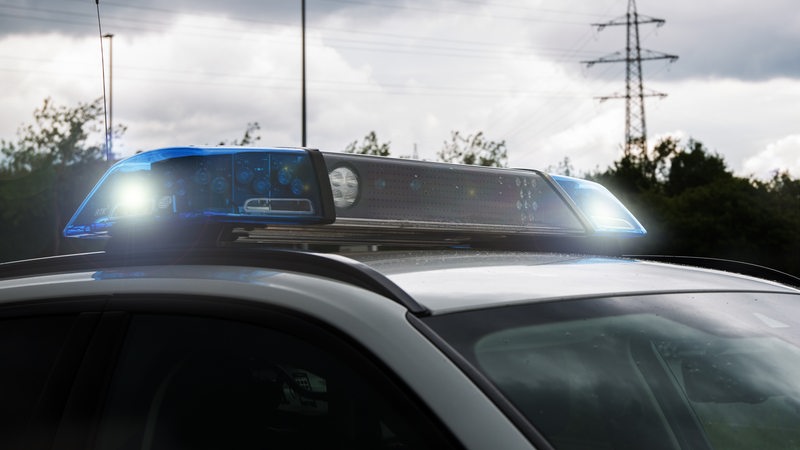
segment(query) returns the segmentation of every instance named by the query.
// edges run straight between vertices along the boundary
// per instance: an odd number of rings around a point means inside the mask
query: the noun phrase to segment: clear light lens
[[[641,236],[646,235],[646,230],[618,199],[602,185],[590,181],[563,176],[553,175],[552,178],[560,185],[586,217],[591,221],[596,233],[610,233],[618,235]]]
[[[142,216],[152,214],[155,206],[152,190],[145,180],[127,180],[127,182],[122,184],[115,194],[116,200],[114,204],[115,206],[110,212],[109,216],[113,218],[131,217]]]
[[[358,200],[359,182],[358,177],[353,170],[345,166],[340,166],[329,172],[329,176],[333,194],[334,205],[338,208],[346,208],[351,206]]]

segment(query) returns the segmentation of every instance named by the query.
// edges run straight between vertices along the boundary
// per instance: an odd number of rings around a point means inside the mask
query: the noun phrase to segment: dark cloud
[[[728,77],[749,80],[761,80],[781,77],[800,78],[800,57],[797,50],[800,45],[800,30],[792,29],[781,21],[772,21],[773,17],[767,16],[749,22],[745,19],[703,24],[679,24],[675,38],[665,39],[665,45],[671,45],[682,57],[680,68],[676,68],[673,74],[683,77]],[[795,7],[788,14],[794,14]],[[795,22],[800,21],[799,14]]]
[[[260,25],[279,25],[300,24],[301,2],[297,0],[230,0],[226,1],[212,0],[175,0],[167,2],[154,0],[124,1],[99,1],[101,21],[104,29],[120,29],[130,32],[140,32],[157,31],[168,26],[181,15],[189,15],[225,17],[242,22],[243,27],[256,27]],[[0,4],[0,34],[24,34],[53,32],[74,35],[89,33],[97,29],[97,4],[91,0],[2,0]],[[347,3],[328,0],[306,0],[306,22],[354,5]]]
[[[797,50],[800,45],[800,11],[793,0],[770,0],[763,2],[719,2],[699,3],[682,0],[668,3],[638,2],[639,14],[657,17],[666,21],[662,27],[644,23],[639,29],[641,48],[663,53],[677,55],[680,59],[673,65],[660,61],[643,61],[643,72],[648,79],[660,81],[693,78],[732,78],[755,81],[781,77],[800,78],[800,58]],[[597,34],[595,40],[587,47],[599,55],[619,51],[624,55],[626,34],[624,25],[607,28]],[[617,77],[617,72],[592,70],[597,77]]]
[[[548,7],[514,5],[507,2],[464,0],[306,0],[306,20],[311,27],[331,22],[334,17],[342,29],[349,28],[355,35],[365,21],[376,22],[402,16],[410,17],[409,22],[419,21],[419,28],[408,29],[408,39],[368,36],[345,37],[330,31],[328,45],[348,47],[383,44],[387,53],[402,51],[403,55],[467,56],[477,58],[484,54],[491,61],[491,49],[480,43],[492,44],[523,55],[529,51],[579,69],[581,61],[592,60],[618,51],[624,56],[625,26],[611,26],[598,33],[590,24],[617,21],[624,17],[627,0],[580,2],[567,1]],[[647,23],[640,28],[641,48],[679,56],[675,65],[662,60],[643,63],[643,72],[648,81],[666,81],[693,78],[730,78],[760,80],[779,77],[800,78],[800,60],[797,50],[800,45],[800,11],[795,0],[768,0],[761,2],[697,2],[693,0],[678,0],[667,3],[650,0],[639,0],[639,14],[667,20],[662,28]],[[225,17],[236,22],[242,29],[198,29],[197,33],[226,37],[276,26],[299,26],[301,0],[174,0],[100,1],[100,10],[104,32],[133,35],[167,30],[181,15]],[[93,0],[0,0],[0,35],[54,32],[72,35],[97,33],[97,9]],[[476,33],[471,43],[447,38],[448,30],[442,30],[443,39],[409,44],[413,35],[424,28],[425,19],[447,16],[473,18],[482,14],[515,27],[526,28],[530,38],[528,45],[500,40],[497,36]],[[625,70],[621,62],[616,69],[594,67],[586,72],[588,76],[599,79],[617,79]]]
[[[139,32],[156,31],[168,26],[181,15],[208,15],[227,18],[241,22],[243,27],[249,28],[264,25],[292,25],[301,23],[301,0],[226,0],[175,0],[167,2],[156,0],[142,0],[127,2],[123,0],[111,1],[100,0],[99,5],[101,22],[104,28]],[[74,35],[80,35],[97,29],[97,4],[91,0],[0,0],[0,36],[6,34],[21,34],[53,32]],[[364,12],[369,12],[374,6],[368,1],[326,0],[306,0],[306,22],[312,23],[329,15],[345,10],[357,16]],[[391,7],[396,1],[380,2],[382,8]]]
[[[430,158],[452,130],[485,132],[493,138],[507,139],[520,166],[541,166],[570,156],[585,169],[609,163],[619,150],[624,120],[624,101],[597,102],[593,97],[620,93],[624,87],[624,63],[584,68],[580,62],[625,49],[625,27],[610,27],[599,33],[591,25],[624,15],[628,0],[564,0],[541,2],[517,0],[306,0],[309,29],[309,144],[335,150],[373,130],[393,144],[393,154],[411,154],[413,148]],[[300,0],[99,0],[104,32],[114,34],[114,118],[130,128],[118,147],[122,152],[173,144],[212,143],[239,137],[248,122],[259,121],[266,145],[297,145],[300,132]],[[640,13],[667,20],[663,27],[643,26],[641,47],[680,56],[674,65],[658,60],[643,64],[646,87],[669,94],[665,100],[648,102],[648,128],[652,136],[676,132],[695,137],[726,154],[733,167],[773,142],[787,142],[785,155],[794,150],[796,99],[791,96],[800,77],[800,58],[796,57],[800,19],[795,0],[765,0],[754,2],[637,0]],[[66,105],[100,96],[96,6],[94,0],[0,0],[0,78],[12,92],[0,116],[0,137],[12,137],[17,126],[47,95]]]

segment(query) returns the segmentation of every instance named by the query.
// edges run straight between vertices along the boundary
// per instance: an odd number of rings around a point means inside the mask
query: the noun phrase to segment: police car
[[[283,148],[191,148],[164,149],[138,154],[111,167],[64,228],[67,238],[107,240],[107,251],[0,264],[0,447],[35,449],[450,449],[675,449],[800,448],[800,282],[791,276],[766,272],[768,279],[692,266],[621,257],[628,243],[645,235],[644,227],[607,190],[591,182],[526,170],[484,168]]]

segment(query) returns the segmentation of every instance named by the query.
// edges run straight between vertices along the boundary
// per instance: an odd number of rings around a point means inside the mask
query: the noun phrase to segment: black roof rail
[[[664,262],[726,271],[755,277],[773,281],[795,287],[800,287],[800,277],[777,270],[772,268],[751,263],[733,260],[706,257],[686,256],[660,255],[625,255],[626,257],[652,261]]]
[[[384,275],[365,264],[339,255],[315,253],[286,249],[233,247],[220,248],[208,247],[189,249],[183,247],[180,252],[172,248],[153,250],[118,252],[100,252],[58,256],[5,263],[0,263],[0,279],[5,278],[31,276],[81,271],[95,271],[109,268],[160,265],[232,265],[291,271],[319,276],[351,284],[382,295],[403,306],[415,315],[424,316],[429,314],[429,310],[417,302],[408,294]]]

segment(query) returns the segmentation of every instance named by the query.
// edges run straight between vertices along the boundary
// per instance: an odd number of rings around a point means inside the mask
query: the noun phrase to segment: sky
[[[306,107],[307,146],[337,152],[374,130],[379,142],[390,142],[392,155],[433,159],[454,131],[467,135],[483,132],[486,139],[506,142],[510,166],[551,170],[566,159],[578,174],[605,169],[620,157],[625,136],[625,100],[598,98],[625,94],[625,63],[585,64],[599,58],[625,56],[626,26],[595,26],[624,20],[629,0],[305,0]],[[105,88],[112,126],[124,125],[128,130],[113,142],[114,153],[122,158],[141,150],[182,145],[211,145],[241,139],[249,123],[258,122],[261,146],[299,146],[302,142],[302,31],[301,0],[115,0],[0,0],[0,139],[13,140],[18,127],[33,120],[33,112],[46,98],[70,107],[102,97]],[[800,11],[795,0],[730,1],[712,0],[636,1],[642,19],[664,19],[664,26],[644,22],[639,28],[641,49],[678,56],[677,62],[659,59],[642,62],[645,93],[667,94],[645,99],[647,136],[651,146],[663,137],[697,141],[721,156],[737,175],[767,179],[778,169],[800,178]]]

